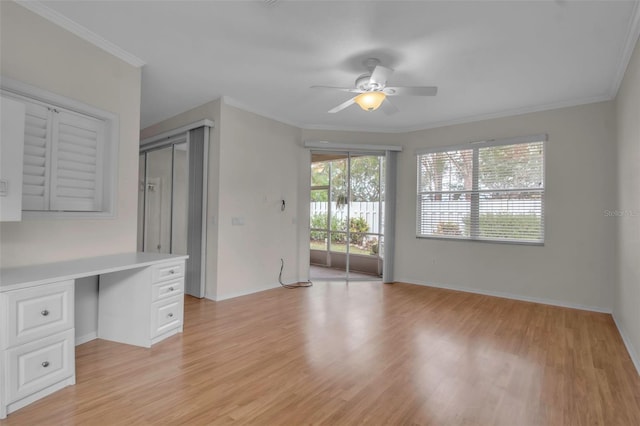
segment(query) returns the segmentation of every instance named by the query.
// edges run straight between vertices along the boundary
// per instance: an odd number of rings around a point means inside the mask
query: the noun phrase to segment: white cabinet
[[[73,281],[65,281],[44,286],[39,286],[3,293],[3,307],[9,315],[9,327],[3,339],[3,347],[10,347],[51,335],[58,332],[74,328],[74,286]]]
[[[48,387],[64,381],[75,376],[74,337],[74,330],[70,329],[64,332],[52,335],[36,341],[13,348],[7,351],[8,374],[8,385],[7,389],[8,401],[18,401],[40,392]],[[73,384],[73,378],[69,384]]]
[[[25,105],[2,95],[0,109],[1,114],[0,155],[0,221],[21,221],[22,215],[23,156],[25,128]]]
[[[75,356],[74,301],[75,279],[99,275],[100,287],[98,298],[98,338],[147,347],[183,330],[183,303],[185,260],[188,256],[151,253],[125,253],[54,263],[2,269],[0,284],[0,420],[8,414],[68,385],[75,384]]]
[[[183,330],[184,274],[185,261],[182,260],[158,264],[142,269],[114,272],[100,277],[99,298],[98,337],[104,339],[140,346],[147,347]]]
[[[0,293],[0,306],[2,314],[0,326],[0,369],[4,378],[0,383],[0,418],[4,418],[8,412],[14,411],[61,388],[75,383],[74,330],[74,280],[68,280],[60,282],[52,283]]]
[[[179,330],[182,330],[183,322],[183,295],[179,295],[168,300],[152,304],[151,309],[150,338],[154,341],[160,337],[165,338],[169,335],[173,334]]]

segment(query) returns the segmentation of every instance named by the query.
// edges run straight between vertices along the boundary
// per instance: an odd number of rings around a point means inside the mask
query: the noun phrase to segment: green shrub
[[[513,214],[488,213],[479,215],[479,238],[505,239],[537,240],[541,233],[541,224],[539,216],[528,214]],[[464,222],[466,228],[470,230],[469,217],[465,217]]]
[[[363,245],[366,234],[369,230],[369,226],[365,219],[361,217],[350,218],[350,237],[351,243],[359,246]]]
[[[379,252],[379,245],[377,241],[375,241],[375,242],[371,244],[370,249],[370,253],[373,255],[377,255]]]
[[[338,219],[334,214],[331,221],[331,242],[334,243],[342,243],[342,244],[346,243],[346,220],[342,219]]]
[[[310,235],[310,239],[314,241],[324,241],[326,238],[326,232],[319,231],[315,231],[312,229],[326,229],[327,224],[326,215],[321,213],[319,213],[312,216],[310,223],[311,230]]]
[[[351,244],[363,246],[366,234],[369,230],[369,226],[364,218],[358,217],[350,219],[350,240]],[[327,233],[318,229],[327,229],[326,214],[319,213],[312,216],[310,222],[311,231],[310,234],[310,239],[314,241],[323,241],[327,237]],[[331,239],[332,243],[346,243],[346,219],[339,219],[335,214],[331,221]]]

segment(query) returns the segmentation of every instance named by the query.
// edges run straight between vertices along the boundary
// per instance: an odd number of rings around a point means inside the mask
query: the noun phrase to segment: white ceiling
[[[478,119],[611,99],[617,90],[640,27],[638,1],[473,1],[411,2],[389,1],[270,1],[48,1],[44,5],[145,62],[142,74],[141,124],[143,128],[224,95],[234,105],[304,128],[361,129],[387,132],[411,130]],[[336,115],[325,112],[350,97],[349,93],[312,90],[311,85],[352,86],[356,77],[365,71],[360,62],[374,56],[395,70],[390,85],[438,85],[438,96],[425,98],[393,97],[400,112],[390,117],[381,111],[365,112],[354,106]]]

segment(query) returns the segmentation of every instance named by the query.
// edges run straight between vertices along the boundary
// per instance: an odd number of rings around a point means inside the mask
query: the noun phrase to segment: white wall
[[[83,277],[85,278],[76,279],[74,299],[75,331],[76,344],[80,344],[97,338],[98,322],[98,312],[99,306],[97,294],[99,285],[96,277]]]
[[[300,157],[303,153],[300,143],[300,130],[264,117],[235,108],[217,100],[176,116],[143,130],[140,138],[146,138],[206,118],[214,120],[216,129],[211,133],[209,167],[209,192],[207,246],[206,298],[218,300],[263,290],[277,286],[281,257],[285,262],[284,281],[298,281],[298,225]],[[287,207],[284,212],[280,211],[280,199],[285,199]],[[245,225],[232,225],[233,218],[241,219]]]
[[[0,223],[0,267],[9,267],[95,256],[136,250],[138,145],[140,106],[140,70],[126,63],[12,2],[2,1],[0,5],[0,49],[2,57],[0,75],[11,78],[116,114],[119,118],[119,133],[118,180],[115,218],[95,220],[38,220],[26,219],[21,222]],[[97,278],[80,279],[76,285],[76,338],[95,335],[97,327]]]
[[[639,151],[639,56],[637,48],[617,101],[618,118],[616,122],[616,103],[605,102],[407,133],[377,133],[299,129],[241,110],[218,101],[180,115],[143,131],[143,138],[204,118],[216,120],[217,148],[212,151],[213,171],[210,175],[207,296],[219,300],[276,286],[280,256],[286,260],[285,281],[305,280],[308,275],[308,257],[310,154],[301,144],[308,139],[359,144],[402,145],[405,149],[398,157],[397,239],[395,268],[397,281],[438,286],[608,312],[615,308],[616,319],[628,338],[626,343],[640,348],[640,294],[637,255],[640,243],[637,216],[611,217],[604,212],[615,210],[640,211],[638,159]],[[418,148],[453,145],[482,139],[520,136],[548,133],[546,157],[545,245],[540,246],[420,239],[415,238],[416,168],[414,150]],[[286,198],[288,208],[284,214],[279,211],[280,198]],[[243,226],[232,226],[233,217],[245,221]],[[618,179],[621,200],[618,205],[615,188]],[[619,136],[620,154],[616,156],[616,129]],[[619,229],[620,243],[616,246],[616,233]],[[616,249],[621,257],[617,263]]]
[[[65,96],[116,114],[119,118],[120,134],[116,218],[95,220],[37,220],[27,219],[20,222],[0,223],[0,261],[2,267],[16,266],[56,261],[136,250],[138,143],[140,104],[140,69],[133,67],[12,2],[2,1],[0,5],[0,32],[2,59],[0,67],[0,75]]]
[[[614,317],[637,368],[640,373],[640,200],[640,43],[637,43],[616,100],[618,148],[618,173],[617,177],[618,203],[615,209],[620,211],[621,216],[611,218],[618,224],[617,265],[617,282],[614,306]]]
[[[327,140],[337,142],[403,145],[404,149],[398,156],[398,183],[395,276],[396,281],[441,286],[606,311],[611,311],[613,300],[613,278],[615,274],[615,222],[603,214],[615,205],[615,149],[615,121],[613,104],[609,102],[400,134],[380,134],[303,130],[302,140]],[[544,247],[489,243],[419,239],[415,238],[416,166],[414,151],[418,148],[455,145],[476,140],[527,135],[548,132],[546,175],[547,180],[546,203],[546,239]],[[300,226],[300,258],[307,260],[309,248],[302,245],[308,238],[308,218],[306,227]],[[307,155],[305,174],[299,178],[308,183],[309,176]],[[298,214],[302,217],[309,214],[307,208]]]
[[[223,103],[221,107],[221,131],[220,158],[218,271],[216,301],[277,286],[280,258],[284,258],[285,266],[283,277],[284,282],[298,281],[298,252],[297,248],[300,171],[300,129],[227,105]],[[241,226],[231,224],[235,217],[245,222]],[[284,213],[279,207],[283,198],[287,204]]]
[[[309,150],[300,147],[305,140],[324,140],[347,143],[404,145],[405,150],[399,155],[398,176],[396,280],[420,284],[436,285],[610,312],[613,305],[615,267],[615,221],[603,213],[615,208],[615,111],[613,102],[600,103],[402,134],[300,130],[221,103],[218,127],[220,132],[218,233],[216,283],[207,296],[218,300],[275,286],[280,257],[286,258],[285,279],[291,281],[306,280],[308,269]],[[415,148],[452,145],[481,139],[518,136],[548,132],[547,154],[546,237],[545,246],[534,246],[420,239],[415,239]],[[278,204],[282,196],[297,209],[279,213]],[[231,225],[234,217],[245,221],[243,226]],[[210,211],[210,224],[217,216]],[[173,127],[185,124],[174,122]]]
[[[588,308],[610,312],[613,300],[615,267],[615,221],[603,214],[615,205],[615,120],[613,102],[599,103],[408,133],[406,149],[399,157],[397,212],[396,280],[464,289],[472,291]],[[416,160],[413,154],[416,148],[455,145],[477,140],[529,135],[547,133],[549,138],[546,147],[545,245],[539,246],[419,239],[415,238],[416,204]]]

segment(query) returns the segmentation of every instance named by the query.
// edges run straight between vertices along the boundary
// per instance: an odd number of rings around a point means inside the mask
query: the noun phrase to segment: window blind
[[[475,146],[431,152],[417,153],[418,176],[417,193],[417,236],[462,239],[534,243],[542,243],[544,239],[544,138],[538,140],[508,144],[504,141],[484,142]]]

